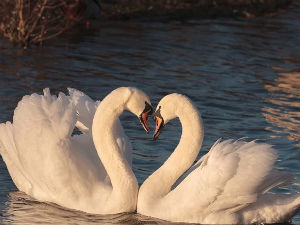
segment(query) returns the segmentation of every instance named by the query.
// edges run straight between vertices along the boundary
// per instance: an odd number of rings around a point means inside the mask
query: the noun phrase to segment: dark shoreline
[[[107,0],[101,2],[101,7],[102,5],[100,20],[127,20],[136,19],[149,21],[152,20],[165,20],[174,19],[176,20],[187,19],[215,18],[220,17],[249,17],[247,18],[266,15],[272,15],[279,11],[288,8],[293,3],[297,4],[296,1],[290,0],[213,0],[161,0],[163,1],[155,0],[148,0],[150,1],[142,0]]]
[[[60,35],[70,29],[77,29],[73,25],[85,23],[86,29],[89,29],[90,23],[89,19],[94,18],[99,22],[136,20],[145,22],[178,20],[179,21],[193,19],[197,20],[202,19],[227,18],[254,18],[260,16],[273,16],[299,6],[300,4],[298,0],[160,0],[99,0],[101,3],[94,14],[91,13],[95,7],[90,5],[92,0],[69,0],[75,2],[73,6],[72,4],[61,5],[59,0],[52,2],[53,8],[47,1],[44,3],[40,0],[33,0],[37,3],[33,7],[30,0],[23,4],[22,1],[15,0],[6,4],[3,2],[0,3],[0,35],[7,38],[14,43],[21,43],[22,46],[27,47],[31,44],[41,44],[45,41]],[[38,1],[42,7],[39,7]]]

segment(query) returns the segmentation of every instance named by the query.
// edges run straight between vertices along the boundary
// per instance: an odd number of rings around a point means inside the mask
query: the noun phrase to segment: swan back
[[[172,212],[173,220],[180,221],[186,221],[198,223],[241,223],[250,224],[256,222],[272,222],[285,221],[288,215],[285,211],[289,210],[295,206],[294,200],[295,196],[291,198],[278,195],[272,195],[274,200],[270,201],[270,196],[266,192],[272,188],[288,184],[293,181],[293,176],[287,174],[273,169],[273,165],[277,157],[275,150],[270,145],[253,142],[227,140],[225,141],[217,141],[207,154],[205,155],[180,178],[176,187],[164,198],[164,205],[172,205],[181,198],[181,205],[173,208]]]

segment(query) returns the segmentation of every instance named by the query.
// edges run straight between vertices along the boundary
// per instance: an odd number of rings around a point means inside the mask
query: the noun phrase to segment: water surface
[[[66,87],[74,87],[97,99],[102,99],[111,91],[120,86],[135,86],[143,90],[149,95],[154,107],[165,94],[176,92],[184,94],[191,98],[202,115],[205,128],[205,138],[199,157],[206,153],[212,145],[219,137],[236,139],[246,137],[250,140],[257,139],[273,145],[278,153],[277,168],[293,173],[296,177],[296,184],[276,191],[287,193],[293,190],[299,191],[300,175],[300,152],[299,148],[300,132],[300,118],[299,17],[299,6],[272,18],[242,19],[223,19],[160,23],[118,22],[100,24],[88,31],[79,27],[77,31],[71,31],[59,38],[46,43],[44,47],[22,50],[0,39],[0,122],[11,120],[17,103],[24,95],[35,92],[42,93],[43,88],[50,87],[53,93],[66,92]],[[61,208],[55,205],[38,202],[23,193],[18,192],[9,175],[4,162],[0,158],[0,224],[35,224],[40,223],[59,224],[102,224],[109,223],[132,224],[164,224],[165,222],[131,214],[125,214],[109,216],[96,216]],[[145,134],[137,118],[126,112],[121,119],[123,125],[133,144],[134,150],[133,168],[140,184],[163,163],[175,148],[180,138],[181,128],[178,120],[170,122],[156,142],[150,140],[151,136]],[[300,213],[293,218],[293,224],[300,224]],[[155,126],[151,123],[152,132]]]

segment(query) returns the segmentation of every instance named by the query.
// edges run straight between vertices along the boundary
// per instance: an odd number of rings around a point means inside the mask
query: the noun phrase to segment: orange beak
[[[161,131],[164,126],[164,122],[163,118],[156,116],[154,116],[154,120],[156,121],[156,126],[153,136],[153,140],[156,140],[158,137]]]
[[[148,120],[148,116],[152,113],[152,109],[150,109],[147,111],[142,113],[140,117],[140,121],[142,125],[146,132],[147,133],[149,133],[150,129],[149,130]]]

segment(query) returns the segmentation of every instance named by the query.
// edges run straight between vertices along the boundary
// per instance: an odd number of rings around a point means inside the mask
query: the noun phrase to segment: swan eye
[[[156,117],[163,119],[161,115],[161,107],[160,105],[154,114],[153,118],[155,122],[157,120]]]
[[[142,113],[148,113],[146,114],[151,115],[153,112],[153,110],[151,106],[148,102],[145,101],[145,107]]]

